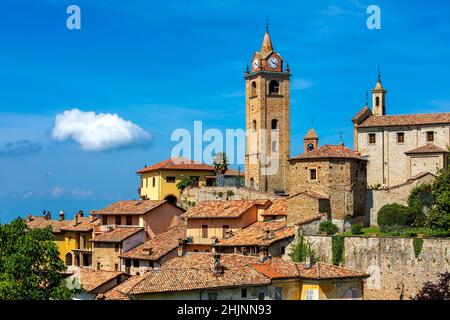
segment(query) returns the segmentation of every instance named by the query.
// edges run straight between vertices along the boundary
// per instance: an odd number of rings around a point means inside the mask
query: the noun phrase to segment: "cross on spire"
[[[339,132],[340,136],[340,142],[342,145],[343,141],[343,134],[342,130]]]
[[[366,106],[368,106],[368,98],[369,94],[367,89],[365,94],[366,98]]]
[[[266,17],[266,30],[267,34],[269,31],[269,19],[270,18]]]
[[[381,76],[380,67],[378,64],[378,81],[381,82]]]

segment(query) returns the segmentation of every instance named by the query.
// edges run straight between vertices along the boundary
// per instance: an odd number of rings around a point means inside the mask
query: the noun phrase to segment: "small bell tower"
[[[375,116],[381,116],[386,115],[386,98],[387,90],[384,90],[383,85],[382,87],[381,79],[380,68],[378,68],[378,80],[376,86],[372,91],[372,114]]]

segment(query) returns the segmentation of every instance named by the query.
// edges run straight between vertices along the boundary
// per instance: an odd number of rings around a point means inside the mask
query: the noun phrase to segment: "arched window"
[[[274,80],[271,80],[269,84],[269,95],[275,95],[279,94],[279,85],[278,81]]]
[[[176,196],[172,195],[169,195],[165,197],[165,200],[168,200],[166,201],[172,204],[175,205],[177,204],[177,200]]]
[[[254,80],[251,85],[251,90],[250,88],[251,92],[251,96],[255,96],[256,94],[256,83]]]
[[[380,98],[378,97],[376,97],[375,102],[376,102],[376,106],[379,106],[380,102]]]
[[[71,253],[67,253],[65,257],[65,261],[67,266],[71,266],[72,264],[72,255]]]
[[[273,119],[271,122],[271,128],[274,129],[278,129],[278,121],[277,119]]]
[[[254,188],[254,178],[252,178],[254,177],[250,178],[250,188]]]
[[[74,256],[74,265],[76,266],[80,266],[79,256],[80,255],[76,254]]]
[[[252,123],[252,128],[255,132],[256,131],[257,125],[256,120],[253,120]]]

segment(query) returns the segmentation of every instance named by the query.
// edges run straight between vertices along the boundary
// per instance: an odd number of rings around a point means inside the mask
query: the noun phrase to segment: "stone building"
[[[330,212],[331,218],[335,223],[341,224],[346,219],[354,220],[355,218],[364,216],[365,208],[366,182],[366,171],[367,161],[357,153],[344,146],[343,143],[336,145],[325,145],[319,148],[317,135],[311,129],[305,138],[305,149],[303,154],[289,159],[290,167],[290,178],[289,194],[296,194],[302,192],[316,193],[318,199],[329,200],[329,208],[320,209],[323,212]]]
[[[386,115],[386,96],[387,92],[383,87],[379,75],[375,89],[372,92],[372,110],[366,105],[352,120],[354,124],[354,147],[362,156],[368,160],[367,177],[368,186],[376,186],[389,187],[401,184],[415,176],[424,172],[436,173],[436,170],[447,167],[447,156],[450,143],[450,113],[417,114],[399,115]]]
[[[283,60],[279,54],[274,51],[268,29],[267,27],[260,53],[254,52],[251,71],[247,69],[245,74],[246,86],[246,133],[245,180],[246,186],[262,191],[268,191],[283,194],[288,190],[288,160],[290,153],[290,73],[288,65],[283,69]]]

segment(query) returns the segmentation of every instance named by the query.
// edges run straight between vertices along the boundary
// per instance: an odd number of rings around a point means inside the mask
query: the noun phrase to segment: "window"
[[[132,225],[132,217],[133,216],[130,215],[126,216],[126,225]]]
[[[313,300],[313,290],[311,289],[307,289],[306,292],[306,300]]]
[[[370,145],[371,144],[375,144],[376,142],[376,135],[373,133],[372,133],[368,135]]]
[[[251,85],[251,96],[255,96],[256,94],[256,87],[257,89],[256,83],[254,80]]]
[[[141,265],[140,264],[139,260],[135,259],[133,261],[133,267],[137,268]]]
[[[272,141],[272,152],[276,152],[277,150],[277,142],[276,141]]]
[[[115,224],[117,225],[121,225],[121,216],[119,215],[115,217]]]
[[[254,177],[250,178],[250,188],[254,188],[254,178],[252,178]]]
[[[280,249],[280,255],[284,255],[285,253],[285,246],[281,246]]]
[[[247,296],[247,290],[248,289],[245,288],[241,289],[241,296],[242,298],[246,298]]]
[[[120,250],[120,244],[119,243],[115,243],[115,252],[119,252]]]
[[[115,268],[114,266],[115,271],[119,271],[119,267],[117,263],[115,263]]]
[[[217,300],[217,298],[218,294],[215,292],[209,292],[208,295],[208,300]]]
[[[206,225],[202,225],[202,238],[208,238],[208,226]]]
[[[265,300],[265,296],[264,292],[259,292],[258,295],[258,300]]]
[[[257,125],[257,124],[256,120],[253,120],[252,123],[252,128],[255,132],[256,131]]]
[[[125,267],[131,267],[131,259],[125,259]]]
[[[427,142],[433,142],[434,140],[434,132],[432,131],[428,131],[426,132],[427,138]]]
[[[273,130],[278,129],[278,121],[277,119],[273,119],[271,123],[271,127]]]
[[[102,225],[107,225],[107,219],[108,221],[107,217],[108,216],[102,216]]]
[[[101,266],[100,262],[97,262],[97,270],[100,270]]]
[[[152,179],[152,187],[155,187],[156,183],[156,179],[154,176]]]
[[[376,97],[375,102],[376,106],[379,106],[380,104],[380,98],[378,97]]]
[[[279,93],[279,85],[278,81],[275,80],[271,80],[269,84],[269,95],[278,95]]]
[[[171,176],[167,176],[169,177],[166,177],[166,182],[169,183],[175,183],[176,180],[175,177]]]
[[[404,143],[404,133],[402,132],[398,132],[397,135],[397,143]]]
[[[275,299],[276,300],[282,300],[282,287],[274,287]]]
[[[224,239],[226,235],[226,231],[229,230],[230,226],[229,228],[229,225],[223,225],[222,228],[222,236]]]
[[[192,187],[199,187],[199,183],[200,177],[198,176],[190,176],[190,177],[192,181]]]
[[[149,178],[144,179],[146,180],[146,188],[148,188],[148,182]]]
[[[310,172],[310,180],[317,180],[317,170],[315,169],[311,169],[309,170]]]

